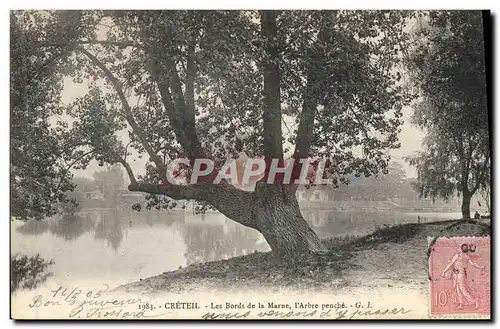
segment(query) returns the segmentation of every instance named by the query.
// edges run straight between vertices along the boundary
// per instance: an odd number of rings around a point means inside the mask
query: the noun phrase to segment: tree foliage
[[[65,191],[72,189],[71,174],[64,160],[71,152],[66,153],[63,145],[57,137],[57,132],[49,125],[51,116],[60,114],[60,95],[62,88],[61,80],[62,76],[61,70],[65,65],[70,52],[66,49],[49,49],[36,45],[37,39],[46,38],[52,31],[60,29],[57,20],[48,20],[43,14],[36,12],[12,12],[11,16],[10,33],[11,44],[10,51],[10,125],[10,150],[11,214],[22,219],[34,218],[38,219],[56,213],[57,203],[65,199]]]
[[[82,25],[77,42],[59,36],[40,38],[39,45],[74,49],[71,62],[78,67],[70,72],[76,83],[83,78],[90,79],[90,93],[68,106],[67,111],[74,121],[65,134],[86,143],[79,147],[81,153],[90,150],[97,161],[122,164],[131,172],[125,163],[131,154],[145,154],[150,161],[146,167],[146,174],[137,177],[137,181],[152,184],[160,184],[169,160],[180,157],[194,158],[204,156],[211,158],[220,166],[229,155],[243,149],[248,156],[261,156],[265,152],[263,115],[264,111],[263,67],[267,54],[266,42],[259,26],[260,13],[247,11],[91,11],[66,14],[66,18]],[[370,175],[387,166],[387,149],[398,147],[397,136],[401,122],[401,107],[411,99],[400,83],[401,73],[396,69],[401,57],[401,44],[407,36],[403,31],[408,13],[394,11],[285,11],[277,15],[277,27],[274,41],[279,69],[281,116],[295,118],[296,124],[282,128],[274,123],[273,128],[284,145],[286,154],[319,155],[331,160],[330,171],[339,182],[350,173]],[[118,132],[127,130],[129,139],[119,139]]]
[[[421,91],[421,98],[415,108],[414,123],[425,129],[427,134],[423,141],[424,151],[420,152],[410,159],[410,163],[417,166],[421,196],[447,199],[456,193],[464,198],[463,212],[465,218],[469,218],[469,210],[467,205],[471,197],[477,190],[490,184],[490,153],[489,126],[486,87],[485,59],[483,29],[481,11],[441,11],[429,13],[424,25],[418,33],[423,37],[412,54],[411,62],[414,80]]]
[[[73,177],[72,182],[74,186],[74,189],[66,192],[66,199],[64,202],[60,203],[60,207],[63,213],[70,214],[79,211],[82,207],[86,200],[86,192],[92,192],[100,187],[92,180],[87,178],[79,177]]]
[[[335,200],[361,200],[384,201],[394,198],[398,198],[407,197],[407,195],[401,195],[401,189],[405,193],[404,189],[409,183],[406,177],[406,173],[403,167],[397,162],[391,161],[388,166],[388,172],[385,174],[380,174],[375,176],[365,177],[351,177],[349,183],[349,184],[342,185],[334,191],[333,195]]]
[[[16,254],[11,257],[11,293],[23,289],[33,289],[44,283],[53,273],[46,271],[49,267],[55,264],[52,260],[47,261],[40,257],[38,253],[32,256],[28,256],[23,254]]]

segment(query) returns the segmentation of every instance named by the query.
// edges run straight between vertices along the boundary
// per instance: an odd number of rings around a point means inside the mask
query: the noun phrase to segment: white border
[[[494,6],[494,1],[489,0],[463,1],[435,1],[431,0],[411,1],[377,1],[355,0],[347,1],[343,0],[339,1],[321,1],[317,0],[305,1],[259,1],[249,0],[233,1],[229,0],[205,1],[186,0],[177,2],[144,0],[142,1],[126,1],[114,2],[108,1],[90,0],[83,2],[47,1],[39,2],[31,0],[23,0],[19,1],[13,1],[8,8],[13,9],[117,9],[487,9]]]
[[[407,1],[362,1],[358,0],[338,1],[334,0],[326,1],[309,0],[305,1],[258,1],[254,0],[234,1],[195,1],[191,0],[177,1],[136,1],[124,0],[114,3],[110,1],[94,0],[87,0],[83,2],[18,0],[20,1],[2,1],[1,21],[1,34],[2,58],[0,62],[2,82],[2,106],[0,122],[3,128],[0,143],[2,153],[1,170],[1,182],[2,194],[1,203],[3,212],[2,221],[4,238],[1,239],[3,248],[5,270],[1,272],[1,292],[2,328],[15,326],[13,322],[9,320],[9,302],[10,296],[8,285],[8,270],[7,256],[9,249],[9,190],[8,170],[9,166],[9,139],[8,135],[9,127],[9,79],[9,26],[9,9],[134,9],[257,9],[274,9],[278,8],[295,9],[492,9],[494,14],[498,14],[499,1],[487,1],[483,0],[467,1],[439,1],[433,0]],[[429,327],[437,327],[456,326],[456,323],[424,323],[420,322],[413,325]],[[186,327],[195,325],[194,323],[162,323],[158,325]],[[495,21],[494,45],[499,45],[498,20]],[[335,323],[334,326],[358,326],[367,323]],[[496,141],[493,153],[499,155],[500,142]],[[92,323],[96,327],[105,328],[112,324],[100,323]],[[133,327],[144,327],[151,323],[140,323],[134,322]],[[494,205],[500,204],[499,194],[495,193]],[[385,326],[390,323],[370,323],[371,326]],[[499,121],[500,115],[496,115],[495,127],[500,127]],[[65,327],[70,327],[72,323],[59,323],[58,326]],[[500,95],[498,82],[493,94]],[[295,325],[306,327],[311,323],[296,323]],[[496,235],[500,224],[494,223],[495,233]],[[258,326],[268,326],[274,324],[262,322]],[[25,328],[34,327],[34,324],[23,324]],[[497,172],[498,161],[495,157],[495,172]],[[493,263],[497,263],[499,254],[495,252],[496,257]],[[498,303],[493,304],[497,306],[494,311],[498,311]],[[499,65],[495,65],[497,74]],[[496,51],[495,60],[499,57]],[[45,325],[53,326],[52,322]],[[235,326],[233,321],[229,326]],[[120,327],[125,323],[119,323]]]

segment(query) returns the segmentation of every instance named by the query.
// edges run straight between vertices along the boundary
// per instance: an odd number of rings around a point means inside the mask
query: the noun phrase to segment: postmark
[[[436,239],[430,250],[429,265],[429,275],[430,289],[429,293],[430,311],[430,316],[470,315],[489,316],[491,307],[490,298],[490,237],[441,237]]]

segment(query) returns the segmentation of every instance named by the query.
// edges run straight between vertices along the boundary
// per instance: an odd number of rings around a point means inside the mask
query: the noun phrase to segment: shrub
[[[46,261],[37,254],[33,256],[21,255],[15,255],[11,257],[11,293],[19,289],[34,289],[46,280],[53,273],[47,272],[48,267],[55,264],[52,260]]]

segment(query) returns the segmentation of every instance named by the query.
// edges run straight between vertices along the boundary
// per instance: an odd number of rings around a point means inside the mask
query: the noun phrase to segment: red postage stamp
[[[437,239],[431,247],[429,261],[430,297],[430,309],[431,315],[474,315],[490,315],[490,237],[442,237]]]

